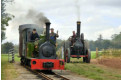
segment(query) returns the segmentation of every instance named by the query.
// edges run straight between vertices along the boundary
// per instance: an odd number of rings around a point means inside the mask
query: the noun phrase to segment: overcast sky
[[[14,3],[10,4],[10,3],[6,5],[7,11],[7,12],[14,15],[16,17],[11,21],[9,23],[9,27],[7,27],[6,34],[7,39],[3,42],[9,41],[15,43],[13,44],[18,44],[19,40],[19,34],[18,29],[19,25],[24,24],[37,24],[28,18],[26,16],[29,10],[32,10],[30,9],[37,11],[38,13],[42,12],[50,21],[51,23],[51,27],[55,29],[55,33],[58,29],[59,31],[59,38],[62,39],[67,39],[71,34],[72,36],[72,31],[75,30],[76,32],[76,21],[80,19],[82,23],[81,26],[81,32],[84,33],[86,39],[91,40],[96,40],[100,33],[101,34],[102,34],[104,39],[110,39],[112,34],[118,33],[121,32],[121,0],[14,0]]]

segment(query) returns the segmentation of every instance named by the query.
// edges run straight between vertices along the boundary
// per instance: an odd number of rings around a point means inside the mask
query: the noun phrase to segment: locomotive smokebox
[[[77,21],[77,37],[80,37],[80,33],[81,21]]]
[[[49,41],[50,33],[49,35],[50,25],[52,23],[49,22],[44,23],[46,24],[46,41]]]
[[[56,50],[54,45],[52,44],[51,43],[49,39],[50,39],[50,33],[49,35],[50,25],[52,23],[48,22],[47,22],[45,23],[46,27],[46,41],[44,43],[39,46],[39,60],[40,58],[43,59],[55,59],[56,57]],[[46,64],[48,65],[50,63],[46,63],[43,65],[46,66]]]

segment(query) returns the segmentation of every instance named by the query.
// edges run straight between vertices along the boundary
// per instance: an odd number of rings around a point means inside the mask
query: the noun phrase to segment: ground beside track
[[[15,69],[14,64],[12,64],[8,62],[8,57],[6,53],[5,55],[1,54],[1,80],[11,80],[17,77],[18,75]]]
[[[16,70],[18,74],[19,75],[15,78],[13,79],[17,80],[42,80],[42,78],[28,70],[29,69],[24,68],[24,66],[22,66],[21,67],[20,62],[15,62],[14,65],[15,68],[16,66]]]
[[[40,79],[37,75],[33,74],[25,68],[24,69],[22,65],[21,67],[19,60],[20,62],[20,58],[16,57],[18,56],[16,53],[15,58],[15,63],[10,63],[9,64],[7,55],[1,55],[1,80],[34,80],[32,79],[36,80],[40,80]]]

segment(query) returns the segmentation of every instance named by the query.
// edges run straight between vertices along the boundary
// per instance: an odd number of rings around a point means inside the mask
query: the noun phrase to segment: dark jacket
[[[30,36],[30,40],[32,41],[36,41],[35,40],[37,37],[39,40],[39,36],[38,33],[33,34],[33,31]]]
[[[55,33],[50,33],[50,38],[55,44],[56,42],[56,37],[58,37],[60,36]]]
[[[71,41],[72,45],[75,43],[76,39],[76,35],[72,35],[71,37]]]

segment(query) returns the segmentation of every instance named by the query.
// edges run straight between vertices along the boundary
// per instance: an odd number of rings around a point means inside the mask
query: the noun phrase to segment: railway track
[[[27,66],[23,66],[25,67],[29,70],[33,72],[34,73],[35,73],[44,80],[69,80],[69,79],[63,76],[51,71],[42,71],[38,70],[40,71],[36,70],[31,70],[31,68]]]

